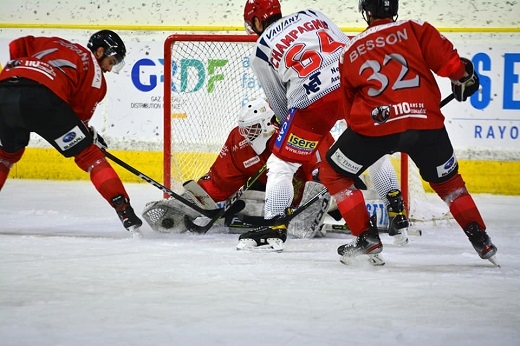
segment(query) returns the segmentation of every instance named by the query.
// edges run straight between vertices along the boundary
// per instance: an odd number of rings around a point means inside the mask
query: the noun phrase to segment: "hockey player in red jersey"
[[[376,228],[366,211],[363,196],[359,191],[351,188],[352,180],[383,155],[396,152],[406,152],[416,164],[422,177],[447,204],[453,216],[468,237],[479,256],[496,264],[495,257],[497,249],[485,231],[486,227],[477,207],[458,171],[458,163],[444,124],[444,117],[440,109],[441,95],[433,73],[451,79],[453,94],[458,101],[464,101],[479,89],[479,81],[471,61],[460,57],[450,41],[445,38],[432,26],[426,22],[409,20],[396,21],[398,12],[398,0],[359,0],[359,9],[368,24],[368,28],[345,45],[340,63],[341,89],[348,128],[327,153],[327,161],[333,168],[323,165],[320,171],[320,178],[336,200],[340,212],[357,240],[337,248],[343,263],[348,263],[356,255],[367,254],[374,259],[382,250],[382,245]]]
[[[103,73],[113,71],[118,73],[124,62],[126,48],[122,40],[114,31],[102,30],[92,35],[88,41],[87,48],[58,37],[43,37],[25,36],[12,41],[9,46],[10,60],[0,74],[0,189],[3,187],[11,167],[20,160],[29,141],[31,132],[36,133],[43,138],[65,157],[74,157],[78,167],[90,174],[90,179],[97,190],[115,210],[125,228],[137,235],[142,222],[135,214],[130,204],[128,195],[120,179],[106,159],[103,151],[106,147],[106,143],[89,123],[98,103],[102,101],[107,91],[107,86]]]

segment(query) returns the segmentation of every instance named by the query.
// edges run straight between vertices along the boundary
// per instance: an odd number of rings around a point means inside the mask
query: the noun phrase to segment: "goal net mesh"
[[[248,100],[263,97],[263,92],[253,73],[249,63],[249,57],[254,46],[255,37],[243,35],[172,35],[165,41],[165,89],[164,95],[165,101],[164,118],[165,186],[171,186],[175,189],[179,184],[191,179],[196,180],[206,173],[221,149],[231,129],[237,126],[239,110]],[[167,67],[170,67],[170,73],[166,73]]]

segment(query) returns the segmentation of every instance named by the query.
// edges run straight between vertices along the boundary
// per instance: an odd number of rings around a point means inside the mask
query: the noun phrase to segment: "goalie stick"
[[[339,233],[350,233],[350,230],[347,225],[343,224],[331,224],[325,223],[324,226],[324,230],[328,232]],[[408,229],[407,231],[408,235],[413,236],[422,236],[422,230]],[[380,228],[378,229],[380,233],[386,233],[390,232],[386,229],[382,229]]]
[[[165,193],[181,202],[192,209],[204,216],[211,218],[220,213],[221,209],[220,208],[212,209],[204,209],[195,204],[172,191],[163,185],[154,180],[136,169],[105,150],[104,149],[105,156],[119,165],[132,173],[147,182],[156,187]]]
[[[187,215],[184,216],[185,225],[190,231],[202,234],[206,233],[213,225],[216,221],[222,217],[227,212],[234,214],[240,211],[245,207],[245,203],[243,201],[239,200],[243,193],[249,189],[267,169],[266,163],[254,174],[256,175],[250,177],[247,181],[235,194],[231,199],[227,201],[225,205],[217,211],[213,217],[204,225],[199,225],[195,224],[193,220]]]

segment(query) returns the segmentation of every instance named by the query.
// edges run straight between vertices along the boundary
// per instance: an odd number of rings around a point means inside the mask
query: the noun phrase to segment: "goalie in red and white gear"
[[[104,199],[113,207],[125,228],[137,235],[142,222],[135,214],[130,204],[129,197],[119,177],[106,159],[102,149],[106,148],[106,144],[99,134],[88,125],[97,105],[106,96],[107,88],[104,73],[112,71],[117,73],[124,64],[126,48],[122,40],[114,31],[102,30],[91,35],[87,48],[59,37],[41,37],[27,36],[18,38],[9,44],[10,60],[0,74],[0,189],[4,186],[11,167],[21,159],[30,139],[30,133],[34,132],[43,138],[65,157],[73,157],[77,166],[89,174],[91,182]]]
[[[185,192],[181,195],[205,209],[214,209],[223,206],[244,184],[264,166],[271,153],[272,147],[277,137],[272,135],[278,130],[277,118],[265,99],[257,99],[249,102],[241,109],[238,121],[239,125],[232,129],[217,158],[207,173],[196,182],[190,181],[184,183]],[[148,203],[143,212],[143,216],[153,229],[160,232],[177,233],[186,231],[183,220],[185,214],[196,218],[197,213],[187,206],[175,199],[168,199]],[[293,183],[295,194],[293,206],[297,207],[302,198],[306,182],[312,180],[312,174],[334,140],[331,134],[320,153],[307,164],[302,166],[294,176]],[[241,212],[256,215],[263,213],[265,184],[267,180],[265,172],[258,179],[252,187],[245,191],[241,199],[246,200],[246,208]],[[163,221],[170,218],[173,222]]]
[[[257,99],[247,103],[241,110],[238,121],[239,125],[232,129],[216,160],[205,175],[198,180],[198,184],[216,201],[224,201],[235,193],[248,179],[261,169],[271,154],[272,136],[277,129],[278,124],[274,113],[265,100]],[[257,186],[251,190],[264,190],[267,175],[263,174],[257,181]]]

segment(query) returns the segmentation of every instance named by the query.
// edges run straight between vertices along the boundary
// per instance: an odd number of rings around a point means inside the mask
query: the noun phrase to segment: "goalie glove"
[[[93,144],[97,146],[101,149],[104,150],[108,148],[108,146],[106,142],[102,136],[98,134],[98,133],[94,127],[92,126],[90,126],[90,131],[92,136],[93,142]]]
[[[474,68],[473,63],[469,60],[465,58],[461,58],[461,62],[464,64],[466,73],[467,75],[459,80],[452,80],[452,91],[456,100],[460,102],[466,101],[467,98],[472,95],[478,90],[480,85],[478,75],[474,73]]]

